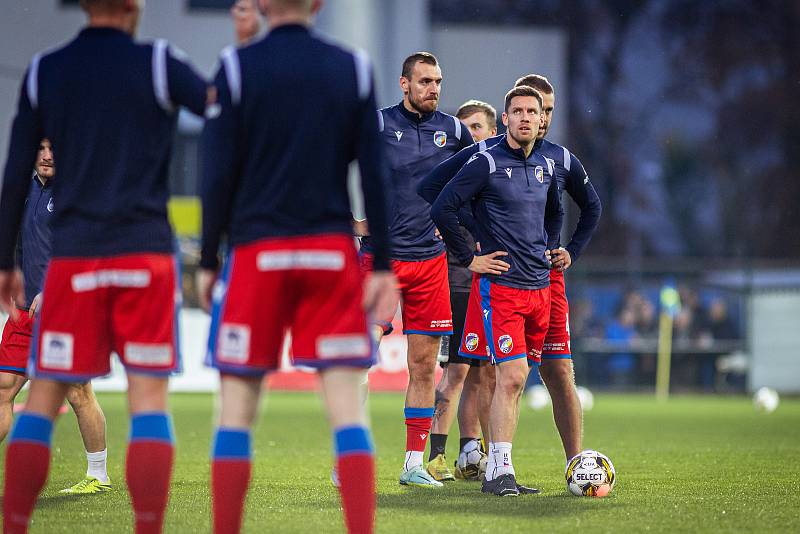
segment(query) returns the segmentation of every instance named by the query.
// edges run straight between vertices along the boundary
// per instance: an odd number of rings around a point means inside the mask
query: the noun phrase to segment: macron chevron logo
[[[396,131],[394,132],[398,142],[400,141],[403,135],[403,132],[401,131]]]
[[[512,172],[512,168],[506,168],[504,169],[508,177],[511,178]]]

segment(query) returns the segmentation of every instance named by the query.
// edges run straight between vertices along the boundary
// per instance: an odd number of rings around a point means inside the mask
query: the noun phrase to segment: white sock
[[[497,442],[493,444],[495,448],[492,454],[494,460],[493,479],[505,474],[515,474],[511,457],[512,443],[508,442]]]
[[[485,476],[486,480],[490,481],[494,479],[494,470],[495,466],[494,449],[494,443],[489,441],[487,451],[487,464]]]
[[[415,467],[423,465],[423,451],[406,451],[405,459],[403,467],[405,471],[409,471]]]
[[[107,449],[97,452],[86,452],[87,460],[87,476],[95,477],[102,483],[109,483],[109,478],[107,474]]]

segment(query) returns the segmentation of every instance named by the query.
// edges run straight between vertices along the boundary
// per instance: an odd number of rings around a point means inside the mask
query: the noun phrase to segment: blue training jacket
[[[522,289],[537,289],[549,286],[550,263],[544,254],[548,246],[545,217],[552,214],[551,220],[560,227],[562,217],[557,182],[543,156],[533,150],[527,158],[521,149],[514,149],[505,140],[472,156],[468,162],[444,188],[431,208],[431,214],[443,237],[451,254],[464,266],[468,266],[475,255],[460,233],[458,210],[469,201],[475,216],[476,238],[481,244],[481,255],[503,250],[509,255],[498,258],[510,264],[510,270],[500,275],[483,275],[498,284]]]
[[[358,159],[366,211],[372,235],[376,270],[389,270],[389,247],[386,201],[389,191],[375,108],[372,68],[365,53],[352,53],[327,42],[300,25],[278,26],[262,39],[246,47],[225,49],[215,81],[221,108],[219,115],[207,121],[203,136],[203,237],[201,266],[217,269],[220,244],[226,233],[230,247],[265,238],[339,233],[352,234],[350,205],[347,187],[348,168],[351,161]]]
[[[588,175],[578,158],[564,147],[546,140],[537,140],[533,150],[544,156],[553,170],[559,186],[559,193],[566,191],[579,207],[580,213],[577,225],[570,241],[565,247],[575,262],[585,249],[598,225],[602,210],[601,201],[589,179]],[[482,141],[464,149],[436,167],[423,179],[418,188],[418,193],[432,204],[443,188],[475,153],[485,150],[505,139],[505,133]],[[560,237],[560,226],[557,231],[548,233],[548,248],[553,249],[559,247]],[[462,211],[458,215],[468,230],[474,231],[474,223],[469,215]]]
[[[408,111],[402,102],[397,105],[379,110],[378,115],[381,126],[381,135],[390,169],[390,178],[394,188],[394,194],[390,199],[390,236],[393,247],[392,258],[403,261],[420,261],[436,257],[444,252],[442,240],[435,236],[435,226],[430,216],[430,205],[417,195],[417,187],[426,174],[438,164],[474,142],[469,131],[455,116],[438,111],[421,115]],[[372,253],[374,237],[364,240],[364,250]]]
[[[42,183],[41,179],[34,173],[25,208],[22,226],[18,241],[17,254],[17,262],[21,267],[25,282],[25,300],[24,307],[29,308],[35,296],[42,291],[45,274],[51,255],[51,221],[55,207],[52,192],[52,180]]]
[[[179,106],[185,106],[197,114],[203,114],[206,105],[207,85],[166,41],[158,40],[151,44],[137,44],[130,35],[116,29],[100,27],[86,27],[70,42],[59,49],[34,56],[21,88],[17,113],[12,127],[10,147],[0,197],[0,269],[9,270],[14,264],[13,255],[32,169],[41,140],[46,137],[51,141],[59,176],[53,185],[53,196],[58,199],[52,222],[52,257],[99,257],[145,252],[165,253],[173,250],[172,232],[167,218],[168,168]]]

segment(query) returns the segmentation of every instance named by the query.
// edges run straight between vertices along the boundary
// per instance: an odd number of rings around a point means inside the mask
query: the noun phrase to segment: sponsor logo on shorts
[[[45,331],[42,338],[41,367],[50,369],[71,370],[73,363],[74,336],[70,334],[57,332]]]
[[[510,335],[502,335],[498,340],[498,345],[499,349],[502,353],[507,354],[513,349],[513,341]]]
[[[430,323],[430,328],[452,328],[452,320],[450,319],[446,319],[444,320],[432,320]]]
[[[465,346],[468,351],[472,352],[477,348],[479,341],[479,336],[475,333],[468,333],[465,339]]]
[[[308,270],[343,271],[345,264],[345,255],[339,251],[317,250],[295,250],[293,251],[265,251],[258,253],[256,261],[258,270],[263,272],[270,271],[291,270]]]
[[[371,348],[368,336],[366,335],[356,334],[358,335],[337,335],[321,336],[317,338],[316,347],[318,357],[322,359],[351,358],[365,358],[369,357]]]
[[[218,340],[218,347],[217,356],[219,360],[227,362],[240,364],[246,363],[249,357],[251,331],[249,325],[227,323],[223,323],[220,329]]]
[[[124,347],[124,357],[127,363],[134,365],[147,366],[169,366],[172,362],[172,349],[171,345],[166,343],[160,344],[154,344],[127,342]]]
[[[561,342],[556,342],[552,343],[545,343],[544,346],[543,352],[561,352],[567,349],[567,343]]]
[[[532,359],[536,360],[541,359],[542,353],[542,351],[540,350],[535,349],[531,349],[528,354]]]
[[[446,132],[442,131],[436,131],[433,138],[434,144],[438,147],[445,147],[447,140],[447,136]]]
[[[148,270],[134,270],[108,269],[76,274],[71,277],[71,284],[72,290],[76,293],[92,291],[102,288],[114,287],[121,288],[144,288],[150,286],[151,274]]]

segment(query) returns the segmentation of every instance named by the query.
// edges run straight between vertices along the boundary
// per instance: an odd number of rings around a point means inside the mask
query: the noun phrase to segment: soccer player
[[[598,225],[602,210],[601,202],[583,166],[577,157],[567,149],[545,139],[552,121],[555,103],[554,87],[543,75],[529,74],[518,79],[515,85],[527,85],[538,90],[542,96],[544,105],[535,150],[543,155],[554,170],[560,192],[566,191],[579,207],[580,215],[574,232],[569,243],[564,248],[552,243],[551,298],[552,302],[550,324],[543,351],[539,372],[551,396],[555,423],[560,434],[567,461],[582,450],[582,412],[575,388],[573,366],[571,356],[568,307],[564,283],[564,272],[584,251]],[[467,148],[435,168],[420,185],[419,193],[432,203],[443,187],[473,154],[500,141],[503,136],[497,136]],[[558,239],[560,232],[551,237]]]
[[[25,532],[38,495],[47,479],[53,421],[71,384],[110,373],[110,352],[117,352],[126,368],[131,429],[126,461],[126,476],[138,533],[161,532],[174,456],[172,429],[167,412],[167,376],[178,368],[176,313],[180,294],[176,279],[174,240],[167,217],[167,175],[178,106],[184,105],[197,114],[204,113],[209,92],[206,83],[160,39],[151,44],[136,44],[133,39],[143,3],[138,0],[82,0],[81,5],[88,15],[88,26],[63,48],[34,56],[22,84],[0,199],[0,304],[15,318],[19,315],[10,302],[24,300],[21,273],[14,270],[13,252],[31,172],[42,137],[50,138],[61,176],[53,183],[53,197],[58,200],[52,223],[52,256],[44,284],[42,304],[32,343],[31,386],[25,410],[16,420],[6,454],[3,512],[5,532]]]
[[[319,370],[322,393],[332,430],[345,523],[350,532],[372,532],[375,508],[375,469],[372,442],[360,389],[366,370],[375,362],[376,350],[369,332],[368,314],[384,317],[397,307],[396,280],[390,270],[384,163],[378,129],[371,64],[363,52],[352,54],[313,35],[310,21],[321,6],[320,0],[259,0],[270,29],[266,37],[246,47],[225,49],[215,82],[221,107],[219,116],[208,121],[204,132],[203,235],[199,290],[204,306],[208,306],[219,267],[218,250],[224,232],[230,250],[214,293],[208,357],[221,374],[221,411],[212,449],[212,504],[215,533],[239,532],[251,471],[251,433],[265,374],[278,368],[285,331],[291,327],[293,361]],[[375,271],[364,279],[351,234],[347,173],[350,161],[359,160],[366,211],[371,223]],[[337,124],[335,135],[327,125]]]
[[[245,45],[255,39],[261,28],[261,18],[256,4],[256,0],[236,0],[230,10],[233,21],[238,44]]]
[[[484,435],[488,437],[487,426],[491,394],[483,394],[479,411],[479,398],[482,390],[494,391],[488,388],[481,388],[481,380],[494,380],[494,370],[479,360],[461,357],[458,353],[473,273],[458,263],[452,255],[448,253],[448,275],[454,334],[447,345],[447,360],[441,363],[444,372],[436,390],[436,408],[431,429],[429,462],[425,469],[438,481],[453,480],[445,458],[446,443],[450,427],[455,416],[455,410],[450,408],[458,402],[458,418],[460,434],[460,450],[464,450],[473,441],[477,441],[480,461],[460,466],[457,460],[455,467],[455,478],[477,480],[480,474],[480,466],[485,455],[480,449],[480,430],[484,429]],[[489,104],[476,100],[469,100],[460,106],[455,116],[468,127],[474,140],[479,142],[496,135],[496,110]],[[461,227],[462,234],[474,251],[475,241],[467,230]]]
[[[508,129],[505,139],[487,150],[474,155],[443,190],[432,206],[431,214],[451,252],[462,265],[475,272],[460,351],[462,355],[477,359],[490,359],[495,366],[497,383],[490,411],[490,455],[482,491],[501,496],[519,495],[521,490],[516,481],[511,451],[519,413],[519,403],[528,373],[527,358],[535,361],[540,358],[550,314],[548,237],[561,223],[561,210],[557,184],[544,158],[533,150],[541,118],[542,101],[539,92],[529,86],[518,86],[507,93],[502,121]],[[459,231],[459,209],[471,202],[481,253],[476,255]],[[526,488],[526,492],[535,493],[536,489]]]
[[[418,183],[433,167],[473,142],[468,130],[456,117],[437,111],[443,75],[436,57],[427,52],[418,52],[404,59],[399,83],[403,93],[402,103],[378,111],[382,142],[389,162],[391,182],[394,186],[389,219],[393,251],[392,268],[398,279],[402,303],[403,333],[407,335],[409,379],[404,410],[406,429],[406,452],[399,484],[428,487],[441,487],[442,483],[434,479],[423,467],[423,457],[434,414],[436,361],[441,337],[452,335],[452,321],[447,278],[447,260],[443,244],[430,217],[430,206],[415,193]],[[366,239],[362,248],[362,264],[365,269],[371,268],[373,250],[371,240]],[[388,325],[393,314],[382,317]]]
[[[16,319],[10,319],[6,322],[0,343],[0,442],[4,440],[11,426],[14,400],[26,381],[26,370],[30,349],[34,317],[42,301],[41,289],[51,250],[51,236],[50,223],[54,210],[52,188],[55,170],[50,139],[43,139],[40,144],[35,165],[35,170],[24,213],[23,230],[18,241],[17,262],[22,266],[25,282],[25,301],[14,304],[20,312]],[[86,450],[87,460],[87,473],[84,479],[61,493],[88,494],[111,490],[112,486],[108,476],[106,463],[105,418],[92,389],[91,382],[71,384],[66,396],[75,413]]]

